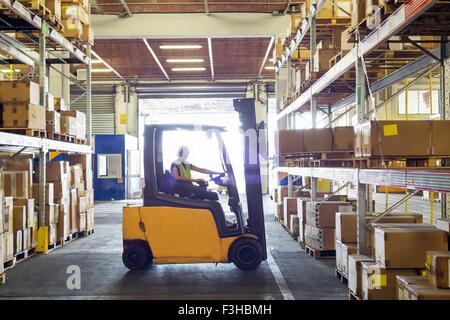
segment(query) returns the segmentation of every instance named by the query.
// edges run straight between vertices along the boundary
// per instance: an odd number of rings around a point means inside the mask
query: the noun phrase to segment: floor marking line
[[[295,300],[295,299],[284,278],[277,264],[274,259],[269,250],[267,250],[267,262],[269,265],[271,271],[275,279],[279,289],[282,295],[284,300]]]

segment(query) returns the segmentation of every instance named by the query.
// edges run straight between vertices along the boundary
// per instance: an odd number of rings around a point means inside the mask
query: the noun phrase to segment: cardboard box
[[[94,198],[94,189],[90,189],[85,191],[87,206],[87,208],[93,208],[95,203]]]
[[[94,45],[95,38],[93,26],[91,25],[83,24],[83,28],[82,41],[85,42],[89,43],[92,45]]]
[[[7,261],[13,258],[14,256],[14,243],[15,233],[13,232],[3,233],[4,237],[4,261]]]
[[[76,118],[68,116],[61,115],[61,133],[67,135],[73,136],[77,136],[77,130],[78,122]]]
[[[15,198],[29,198],[30,194],[30,182],[29,178],[30,178],[29,172],[25,171],[3,171],[3,185],[4,195],[7,197],[11,196]]]
[[[82,165],[81,166],[83,172],[89,171],[92,171],[92,155],[90,154],[74,154],[72,155],[68,155],[68,159],[70,167],[71,166],[78,165]]]
[[[83,30],[83,25],[80,20],[73,19],[70,19],[66,20],[61,20],[64,30],[61,34],[67,38],[74,38],[81,39]]]
[[[70,217],[71,232],[75,232],[80,230],[76,229],[78,228],[77,216],[78,212],[78,194],[77,189],[71,189],[70,192],[70,211],[71,219]]]
[[[95,225],[95,215],[94,208],[89,208],[86,213],[86,226],[88,231],[94,229]]]
[[[5,204],[3,208],[3,222],[4,232],[13,232],[13,215],[14,210],[13,197],[4,197],[4,204]]]
[[[357,212],[336,212],[336,220],[335,224],[336,232],[336,239],[342,242],[357,243]]]
[[[429,120],[410,120],[408,121],[371,121],[362,125],[355,127],[356,136],[355,145],[355,152],[356,156],[399,156],[403,157],[408,156],[431,156],[431,125]]]
[[[341,248],[341,254],[342,272],[347,275],[348,275],[349,271],[349,267],[348,262],[349,256],[357,254],[357,244],[355,243],[342,243]]]
[[[291,220],[291,216],[293,215],[297,215],[297,198],[293,197],[285,197],[284,200],[284,209],[283,220],[287,228],[290,229],[291,225],[290,226]]]
[[[56,237],[59,241],[63,240],[68,236],[70,232],[69,223],[69,214],[62,214],[60,213],[58,217],[57,229],[57,233]]]
[[[277,198],[276,202],[283,205],[284,203],[284,198],[288,196],[288,187],[286,186],[278,186],[277,189]]]
[[[418,269],[387,269],[377,263],[371,262],[361,262],[362,278],[361,286],[362,298],[365,300],[395,300],[397,295],[396,276],[399,275],[418,275]]]
[[[25,206],[26,208],[26,228],[31,228],[34,224],[35,207],[35,203],[34,199],[14,199],[14,206]]]
[[[77,229],[80,231],[86,231],[86,213],[81,213],[77,214]]]
[[[353,205],[348,202],[334,201],[312,201],[306,203],[306,224],[313,226],[327,228],[335,228],[336,217],[336,212],[350,212],[354,209]]]
[[[352,127],[334,127],[332,130],[333,151],[350,152],[354,152],[354,128]]]
[[[397,275],[396,278],[397,295],[396,296],[397,300],[409,300],[409,292],[405,291],[404,287],[410,284],[419,284],[426,285],[427,283],[426,278],[418,275],[408,276],[401,275]]]
[[[359,297],[362,297],[362,293],[361,289],[362,283],[362,275],[361,262],[374,262],[372,258],[364,255],[350,255],[348,258],[348,286],[351,291]]]
[[[46,168],[46,177],[48,182],[59,182],[63,180],[64,179],[68,179],[68,175],[69,173],[67,170],[67,162],[65,161],[51,161],[53,162],[48,162]]]
[[[28,228],[26,228],[22,230],[22,251],[27,250],[31,248],[30,236],[30,232]]]
[[[1,162],[3,166],[3,171],[25,171],[28,173],[30,182],[33,181],[33,156],[29,155],[17,155],[17,157],[13,159],[10,159],[9,156],[6,158],[1,158]],[[33,197],[32,188],[31,182],[29,185],[29,198]],[[2,187],[4,183],[2,175],[0,179]]]
[[[78,198],[78,213],[85,213],[87,209],[86,197],[84,196],[82,196]]]
[[[366,20],[366,1],[364,0],[352,0],[352,10],[348,12],[351,12],[351,26],[354,27],[358,26],[365,18]]]
[[[56,206],[53,204],[50,204],[46,205],[46,225],[56,224],[57,223],[56,214]]]
[[[27,82],[21,81],[0,81],[0,101],[3,103],[13,102],[16,103],[24,103],[29,104],[40,105],[40,94],[39,85],[36,83],[31,81]]]
[[[84,190],[85,189],[83,176],[83,171],[81,165],[77,164],[78,165],[70,166],[71,174],[71,181],[72,185],[71,186],[72,188],[76,188],[82,190]]]
[[[302,219],[299,216],[299,231],[298,242],[304,244],[305,244],[305,235],[306,221]]]
[[[293,236],[298,236],[299,232],[299,217],[295,214],[290,216],[290,231]]]
[[[334,228],[319,228],[311,226],[307,224],[305,226],[305,244],[313,249],[326,251],[331,250],[335,250]]]
[[[71,117],[76,119],[76,131],[75,136],[79,139],[85,139],[86,137],[86,118],[85,113],[79,112],[81,111],[72,110],[70,111],[61,111],[61,116],[64,117]]]
[[[304,130],[304,148],[305,152],[323,152],[332,151],[332,132],[331,128],[320,128],[318,129],[308,129]]]
[[[5,128],[16,128],[27,129],[46,130],[46,119],[45,110],[42,106],[37,105],[22,103],[3,103],[2,121],[3,120],[2,126]]]
[[[54,196],[55,202],[58,203],[69,203],[70,199],[70,188],[67,177],[58,182],[53,182]]]
[[[49,225],[48,226],[49,244],[53,244],[57,241],[56,234],[57,230],[57,226],[55,224],[51,224]]]
[[[55,203],[54,188],[54,184],[52,183],[47,183],[45,187],[45,198],[46,204],[53,204]],[[34,194],[38,195],[35,199],[36,205],[39,205],[39,188],[39,184],[35,183],[33,185],[33,194]]]
[[[275,142],[276,154],[281,155],[288,155],[292,154],[294,155],[305,151],[303,139],[304,130],[279,130],[275,132]]]
[[[21,252],[23,251],[23,230],[16,230],[18,231],[14,231],[13,236],[14,236],[13,241],[14,239],[14,255],[16,255]]]
[[[63,3],[61,6],[61,15],[62,19],[68,20],[69,19],[79,20],[82,24],[86,24],[89,25],[90,23],[89,14],[88,14],[86,9],[79,5],[68,3]]]
[[[424,268],[426,261],[426,252],[434,250],[439,251],[446,251],[448,248],[448,242],[446,233],[431,226],[428,228],[375,228],[375,255],[376,261],[384,267],[391,268]]]
[[[335,255],[336,262],[336,267],[339,271],[343,272],[343,267],[342,242],[338,240],[335,240],[335,246],[336,256]]]
[[[434,287],[444,289],[450,289],[450,275],[449,277],[450,269],[450,251],[427,251],[426,255],[426,259],[427,277],[428,283]]]
[[[428,284],[419,283],[417,284],[405,284],[403,287],[403,294],[405,300],[450,300],[450,290],[446,289],[440,289],[432,287]]]
[[[276,216],[279,221],[283,221],[284,217],[284,205],[282,204],[276,204]]]
[[[61,117],[59,112],[55,111],[46,111],[46,129],[48,133],[57,133],[57,134],[61,133]]]
[[[443,218],[438,218],[440,219],[436,219],[436,221],[435,226],[440,230],[444,231],[448,233],[450,233],[450,218],[445,219]]]
[[[61,4],[61,0],[45,0],[45,5],[60,22],[62,19]]]
[[[450,135],[450,120],[432,120],[431,123],[431,144],[432,142],[431,151],[432,155],[439,155],[446,156],[450,155],[450,139],[445,138]]]
[[[14,232],[26,228],[27,222],[27,207],[25,206],[14,206],[13,209],[13,230]]]

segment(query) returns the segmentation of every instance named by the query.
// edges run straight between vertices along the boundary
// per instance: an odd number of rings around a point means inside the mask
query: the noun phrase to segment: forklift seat
[[[213,192],[207,191],[206,188],[196,187],[197,191],[189,190],[189,188],[185,188],[182,184],[184,182],[177,182],[171,173],[167,170],[163,173],[162,180],[160,186],[160,191],[166,194],[173,195],[179,195],[180,197],[189,198],[197,200],[203,200],[218,201],[219,199],[218,194]]]

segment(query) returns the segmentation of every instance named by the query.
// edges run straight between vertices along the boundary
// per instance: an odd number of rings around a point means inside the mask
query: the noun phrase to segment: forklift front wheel
[[[259,266],[262,261],[263,252],[263,248],[257,240],[251,238],[245,237],[241,237],[234,242],[231,247],[229,255],[230,261],[234,263],[239,269],[246,271],[250,271],[254,270]]]
[[[148,249],[143,246],[139,245],[130,246],[124,250],[122,256],[122,260],[125,266],[129,269],[133,271],[141,270],[146,266],[150,264],[152,259]]]

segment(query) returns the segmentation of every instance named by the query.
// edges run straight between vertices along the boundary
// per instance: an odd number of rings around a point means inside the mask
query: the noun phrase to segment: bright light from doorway
[[[107,68],[101,68],[97,69],[93,69],[90,71],[97,73],[107,73],[112,72],[112,70]]]
[[[202,45],[190,44],[184,44],[182,45],[159,45],[160,49],[167,50],[193,49],[201,49],[202,47]]]
[[[275,70],[275,67],[273,66],[265,66],[264,69],[267,70]]]

